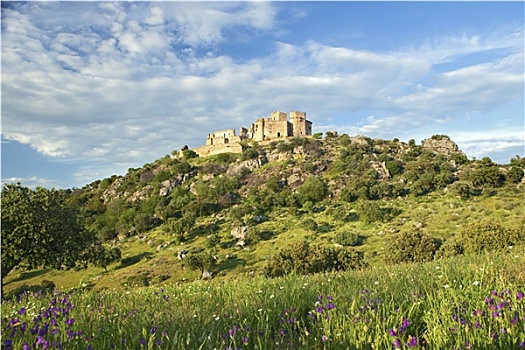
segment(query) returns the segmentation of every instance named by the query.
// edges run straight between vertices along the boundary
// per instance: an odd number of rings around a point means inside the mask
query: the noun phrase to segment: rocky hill
[[[517,155],[508,165],[497,165],[488,158],[470,160],[446,135],[434,135],[419,145],[414,141],[384,140],[329,132],[323,137],[290,138],[263,144],[242,142],[242,154],[224,153],[200,158],[192,150],[182,149],[137,169],[129,169],[126,175],[107,178],[76,189],[68,190],[68,205],[80,211],[88,228],[108,245],[123,250],[123,260],[107,272],[92,268],[90,280],[99,288],[118,285],[148,285],[170,280],[180,281],[202,276],[242,274],[277,274],[283,272],[284,260],[295,261],[294,254],[316,257],[306,263],[306,272],[314,268],[339,268],[383,263],[389,260],[387,244],[408,231],[433,237],[432,254],[442,245],[449,253],[461,245],[457,240],[464,226],[482,221],[486,217],[505,218],[505,224],[514,229],[523,230],[522,200],[525,160]]]

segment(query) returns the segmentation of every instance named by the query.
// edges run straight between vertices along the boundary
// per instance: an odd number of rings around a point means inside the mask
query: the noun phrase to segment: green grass
[[[432,349],[519,349],[525,340],[525,273],[522,269],[525,255],[524,247],[516,247],[512,253],[465,257],[422,264],[411,264],[388,267],[377,267],[362,271],[306,276],[290,275],[284,278],[266,279],[259,277],[227,280],[198,281],[191,283],[172,283],[159,287],[111,289],[95,292],[78,288],[69,293],[25,294],[20,299],[2,303],[2,342],[11,341],[13,349],[21,349],[24,343],[31,346],[37,342],[49,341],[51,349],[61,345],[67,349],[104,349],[112,347],[130,349],[224,349],[231,348],[254,349],[389,349],[398,340],[401,348]]]

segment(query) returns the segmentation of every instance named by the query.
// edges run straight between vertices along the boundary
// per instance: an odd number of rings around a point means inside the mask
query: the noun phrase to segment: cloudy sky
[[[2,144],[2,183],[21,181],[23,185],[64,188],[79,187],[114,174],[122,175],[131,167],[140,167],[186,145],[193,148],[204,144],[207,133],[220,129],[248,126],[258,117],[269,116],[273,110],[306,112],[315,132],[333,130],[351,135],[364,135],[377,138],[421,141],[435,134],[448,134],[470,158],[487,156],[500,163],[508,163],[511,157],[524,154],[524,2],[126,2],[2,2],[1,22],[2,73],[1,112]]]

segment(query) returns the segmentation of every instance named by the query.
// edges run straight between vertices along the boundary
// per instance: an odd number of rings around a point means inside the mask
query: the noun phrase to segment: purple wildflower
[[[18,312],[19,315],[24,315],[26,312],[27,311],[26,308],[23,307],[22,306]]]
[[[395,336],[394,337],[398,335],[395,329],[391,328],[389,331],[389,335],[391,336]]]
[[[516,293],[516,296],[517,300],[523,299],[525,297],[525,293],[521,291],[520,291]],[[523,344],[523,343],[524,342],[520,343]]]
[[[418,345],[418,342],[417,337],[411,336],[408,343],[406,344],[408,348],[414,347]]]
[[[393,342],[394,347],[397,349],[401,348],[401,343],[399,339],[395,339]]]
[[[326,335],[323,335],[321,339],[322,339],[322,342],[326,342],[328,339]]]

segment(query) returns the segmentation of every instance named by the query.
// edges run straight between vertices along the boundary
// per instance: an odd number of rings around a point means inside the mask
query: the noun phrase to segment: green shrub
[[[474,193],[471,182],[465,181],[456,181],[447,187],[450,191],[453,194],[462,198],[463,199],[468,199]]]
[[[186,161],[187,160],[194,158],[198,158],[199,157],[197,153],[192,150],[187,149],[182,151],[183,157]]]
[[[210,234],[206,239],[206,246],[209,248],[213,248],[219,245],[221,240],[221,237],[217,234]]]
[[[346,231],[342,231],[338,233],[337,233],[334,238],[334,242],[343,246],[354,246],[358,245],[359,239],[359,235],[353,232]]]
[[[318,225],[314,219],[310,218],[306,218],[302,223],[302,228],[304,228],[306,230],[313,231],[317,231],[318,227]]]
[[[252,147],[247,147],[242,151],[241,160],[245,161],[248,160],[257,158],[259,156],[259,152],[256,148]]]
[[[436,253],[435,258],[447,258],[459,256],[464,254],[465,250],[464,244],[461,240],[453,239],[446,239],[442,244]]]
[[[365,266],[364,255],[359,252],[355,252],[344,249],[335,249],[331,247],[315,246],[310,246],[308,242],[304,240],[292,243],[269,258],[264,270],[267,277],[277,277],[286,275],[292,272],[299,274],[310,274],[328,271],[338,271],[361,268]]]
[[[388,254],[386,257],[386,261],[394,264],[412,262],[425,262],[433,260],[434,255],[440,246],[440,242],[436,239],[419,231],[415,231],[413,232],[404,232],[396,235],[388,242],[386,250]]]
[[[314,202],[312,203],[317,203],[323,200],[326,194],[326,190],[324,182],[318,177],[310,176],[305,181],[297,190],[298,198],[301,204],[303,204],[309,201]]]
[[[512,166],[508,173],[506,177],[509,182],[514,183],[520,183],[524,176],[524,172],[521,168],[516,166]]]
[[[359,217],[364,221],[369,224],[374,222],[383,221],[385,217],[384,213],[379,204],[373,201],[363,201],[359,203],[358,210]]]
[[[520,235],[519,230],[505,227],[499,222],[492,219],[486,219],[479,222],[469,224],[462,232],[462,236],[465,242],[465,252],[479,253],[491,251],[500,251],[508,249],[508,247],[523,241],[523,234]]]
[[[219,164],[226,164],[231,163],[236,161],[237,157],[237,156],[231,153],[220,153],[215,157],[215,161]]]

